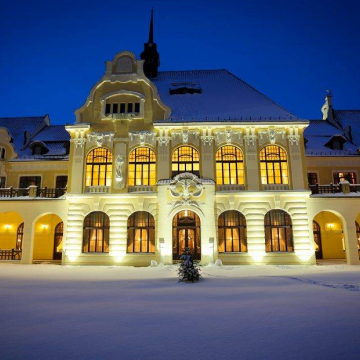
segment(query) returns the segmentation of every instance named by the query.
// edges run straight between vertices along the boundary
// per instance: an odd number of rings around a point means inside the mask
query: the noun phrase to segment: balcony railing
[[[109,193],[110,191],[110,186],[88,186],[86,187],[85,188],[85,192],[88,193]]]
[[[289,185],[287,184],[263,184],[262,186],[264,191],[278,191],[289,190]]]
[[[36,197],[45,198],[58,198],[62,196],[66,193],[66,188],[39,188],[35,186],[31,186],[28,188],[12,188],[14,187],[0,189],[0,198],[10,198],[27,197],[38,198]]]
[[[338,184],[332,184],[332,183],[324,185],[314,184],[316,185],[309,185],[309,189],[310,189],[313,195],[322,194],[333,194],[342,193],[346,194],[351,193],[360,193],[360,184],[351,184],[346,181],[345,181]]]
[[[129,193],[140,192],[155,192],[157,187],[153,186],[139,185],[141,186],[130,186],[128,187],[128,191]]]
[[[0,249],[0,260],[21,260],[21,256],[22,252],[21,250],[15,250],[14,248],[12,249]]]
[[[217,191],[222,191],[226,192],[231,191],[244,191],[245,189],[245,185],[241,185],[230,184],[226,185],[217,185]]]

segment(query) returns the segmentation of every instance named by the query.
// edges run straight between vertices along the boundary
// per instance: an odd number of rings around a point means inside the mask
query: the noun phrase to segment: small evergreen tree
[[[197,265],[198,264],[194,263],[192,255],[190,249],[186,246],[184,253],[180,258],[182,261],[179,268],[178,273],[179,281],[182,282],[192,282],[199,281],[201,277],[200,270]]]

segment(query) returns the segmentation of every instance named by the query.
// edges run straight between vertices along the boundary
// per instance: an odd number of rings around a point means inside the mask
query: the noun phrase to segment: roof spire
[[[149,33],[149,37],[148,42],[144,44],[144,51],[141,53],[140,58],[145,61],[143,67],[145,76],[149,78],[156,78],[158,73],[158,69],[160,65],[160,57],[157,51],[157,46],[155,42],[154,44],[153,15],[154,11],[152,7]]]
[[[151,14],[150,26],[149,31],[149,38],[148,43],[154,43],[153,38],[153,16],[154,10],[152,7]]]

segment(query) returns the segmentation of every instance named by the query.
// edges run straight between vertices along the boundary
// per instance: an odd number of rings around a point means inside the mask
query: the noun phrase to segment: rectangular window
[[[125,108],[126,104],[125,103],[121,103],[120,106],[120,113],[123,114],[125,113]]]
[[[56,179],[56,188],[65,189],[67,186],[68,176],[57,176]]]
[[[6,184],[6,177],[0,177],[0,188],[5,188]]]
[[[128,103],[127,106],[127,111],[128,113],[132,113],[133,111],[133,104],[132,103]]]
[[[21,176],[19,182],[19,188],[27,188],[31,185],[35,185],[39,187],[40,187],[41,183],[41,177],[39,176]]]
[[[308,184],[310,185],[314,185],[318,184],[318,182],[317,173],[307,173],[308,180]]]
[[[116,114],[118,113],[118,104],[113,104],[113,113]]]
[[[355,172],[334,172],[333,174],[334,184],[338,184],[340,182],[345,180],[349,182],[351,184],[356,184],[356,176]]]
[[[106,104],[106,106],[105,115],[109,115],[111,110],[111,104]]]
[[[140,111],[140,103],[135,103],[135,113],[139,113]]]

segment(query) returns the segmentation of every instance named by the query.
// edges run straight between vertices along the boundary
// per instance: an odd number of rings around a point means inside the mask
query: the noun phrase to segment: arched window
[[[24,233],[24,223],[21,223],[18,227],[17,232],[16,249],[17,250],[22,250],[22,246]]]
[[[218,223],[219,247],[219,252],[246,252],[247,250],[246,220],[243,214],[239,212],[234,210],[230,210],[223,213],[219,216]]]
[[[288,169],[287,156],[285,151],[281,147],[274,145],[270,145],[263,148],[260,152],[260,162],[261,178],[262,184],[289,184],[288,173]]]
[[[360,250],[360,227],[357,221],[355,221],[356,229],[357,242],[358,246],[358,250]]]
[[[100,147],[101,148],[96,148],[89,152],[87,156],[86,165],[86,186],[111,186],[112,174],[112,153],[108,149]]]
[[[265,216],[265,228],[266,250],[268,252],[290,252],[294,250],[293,246],[292,223],[289,214],[282,210],[270,210]]]
[[[139,147],[130,152],[129,157],[129,177],[128,181],[130,186],[148,185],[152,186],[156,184],[156,157],[155,152],[151,149],[147,147]]]
[[[94,252],[106,253],[109,252],[109,235],[110,221],[108,215],[102,212],[96,211],[98,212],[93,212],[87,215],[84,220],[83,235],[83,253]]]
[[[63,246],[63,222],[61,222],[56,225],[54,235],[54,250],[53,259],[56,260],[60,260],[61,258]]]
[[[128,219],[127,230],[127,253],[153,253],[155,250],[155,224],[154,217],[150,213],[142,211],[133,213]]]
[[[227,145],[222,147],[217,151],[216,156],[216,181],[218,185],[227,185],[231,184],[238,185],[244,185],[244,170],[243,155],[240,149],[231,145]]]
[[[199,154],[197,150],[192,147],[188,146],[181,146],[174,150],[172,157],[172,175],[173,177],[181,173],[188,172],[192,173],[200,177],[199,168]]]

